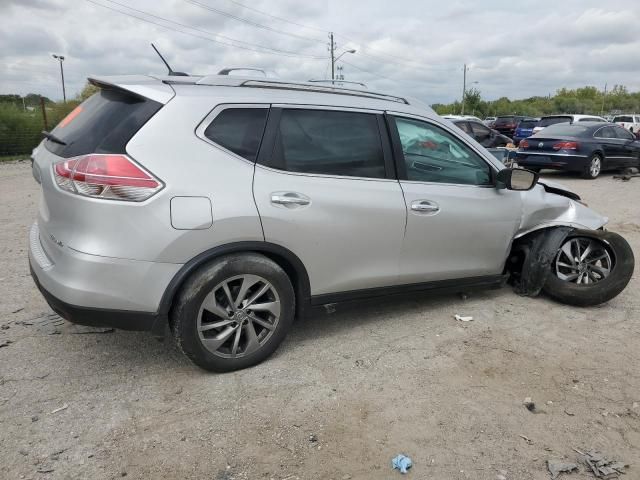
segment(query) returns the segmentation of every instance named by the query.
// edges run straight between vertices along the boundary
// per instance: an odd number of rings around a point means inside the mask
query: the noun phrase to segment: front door
[[[397,116],[387,116],[407,210],[407,224],[401,257],[400,272],[402,283],[413,283],[494,275],[502,273],[512,240],[519,226],[521,217],[522,201],[520,192],[496,189],[493,182],[494,170],[482,156],[446,127],[420,119]]]
[[[254,194],[266,240],[287,248],[301,260],[308,272],[312,296],[392,285],[398,282],[400,252],[405,228],[406,210],[400,185],[394,176],[392,159],[382,113],[304,106],[272,107],[254,175]]]

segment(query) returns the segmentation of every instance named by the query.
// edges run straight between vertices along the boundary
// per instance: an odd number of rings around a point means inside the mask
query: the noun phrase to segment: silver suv
[[[34,152],[33,173],[42,188],[38,219],[31,228],[29,258],[33,278],[51,307],[70,322],[132,330],[148,330],[161,337],[169,328],[184,353],[205,370],[228,371],[256,364],[271,354],[284,339],[295,317],[313,306],[392,293],[462,292],[481,287],[497,287],[509,280],[520,294],[536,295],[542,290],[557,300],[578,305],[592,305],[609,300],[623,290],[631,277],[635,259],[625,239],[602,228],[608,220],[587,208],[577,195],[524,169],[508,169],[472,139],[420,102],[365,90],[309,83],[215,75],[175,77],[128,76],[90,78],[102,90],[80,105],[51,132]]]

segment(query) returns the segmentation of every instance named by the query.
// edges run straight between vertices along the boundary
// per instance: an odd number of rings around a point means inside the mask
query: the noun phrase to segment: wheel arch
[[[279,245],[262,241],[243,241],[214,247],[199,254],[186,263],[174,276],[165,290],[160,303],[158,315],[160,320],[154,325],[153,332],[158,336],[164,336],[165,328],[175,298],[184,283],[197,268],[206,263],[222,256],[234,253],[258,253],[264,255],[279,265],[289,277],[292,283],[296,297],[296,316],[303,315],[310,304],[310,283],[308,274],[302,261],[292,252],[288,249]]]

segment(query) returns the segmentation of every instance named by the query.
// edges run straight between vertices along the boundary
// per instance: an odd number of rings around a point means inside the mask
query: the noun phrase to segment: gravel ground
[[[390,469],[391,458],[402,452],[415,461],[407,479],[548,479],[547,459],[576,459],[573,449],[595,449],[630,463],[627,479],[640,478],[640,372],[638,274],[620,296],[601,307],[580,309],[560,305],[545,298],[522,298],[507,288],[474,294],[466,301],[457,296],[385,300],[339,307],[334,314],[317,313],[299,321],[276,355],[260,366],[236,373],[220,375],[207,373],[191,365],[170,342],[160,343],[147,334],[82,328],[67,323],[54,316],[29,278],[26,249],[28,228],[35,215],[39,193],[26,162],[0,164],[0,345],[11,342],[0,350],[0,478],[55,479],[172,478],[243,479],[387,479],[400,475]],[[594,208],[610,217],[609,229],[621,232],[640,253],[640,178],[623,183],[607,175],[593,182],[560,174],[548,175],[574,188]],[[475,316],[474,322],[462,323],[452,319],[455,313]],[[529,412],[522,403],[531,396],[539,413]],[[593,478],[582,469],[566,478]]]

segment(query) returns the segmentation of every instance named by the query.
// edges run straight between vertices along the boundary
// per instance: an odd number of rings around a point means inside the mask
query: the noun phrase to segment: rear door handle
[[[433,214],[439,212],[440,209],[437,203],[429,200],[417,200],[412,202],[411,207],[412,210],[419,213],[429,213]]]
[[[271,203],[278,206],[284,206],[290,208],[294,208],[298,206],[308,206],[311,202],[310,198],[302,194],[295,192],[275,192],[271,194]]]

